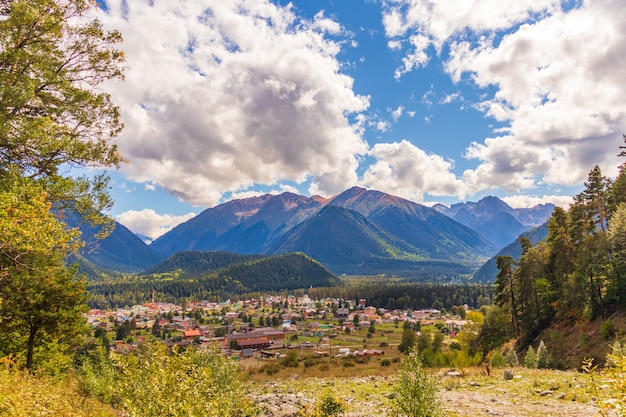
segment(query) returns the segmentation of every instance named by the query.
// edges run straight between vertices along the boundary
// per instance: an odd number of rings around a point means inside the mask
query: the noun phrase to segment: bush
[[[284,358],[281,360],[281,364],[285,367],[294,367],[294,368],[299,366],[299,363],[298,354],[296,350],[289,350]]]
[[[387,367],[391,365],[391,361],[388,359],[383,359],[382,361],[381,359],[380,365],[383,367]]]
[[[626,416],[626,380],[624,376],[626,373],[626,349],[622,348],[618,342],[611,346],[612,351],[607,355],[605,368],[601,372],[602,379],[608,384],[601,391],[594,375],[596,367],[592,365],[592,359],[588,359],[583,362],[582,369],[588,373],[590,377],[591,386],[595,396],[599,398],[597,404],[600,410],[599,415],[606,417],[614,415],[617,416]]]
[[[548,368],[550,365],[550,356],[547,348],[543,340],[541,340],[540,344],[537,350],[537,367],[540,368]]]
[[[397,416],[416,417],[437,417],[442,415],[441,407],[436,395],[437,391],[436,382],[429,376],[420,359],[416,353],[410,353],[400,364],[398,374],[398,378],[394,388],[393,409]]]
[[[189,347],[182,353],[175,350],[169,353],[165,346],[157,342],[147,342],[130,354],[119,356],[117,360],[121,374],[118,387],[123,399],[124,407],[128,414],[135,417],[172,416],[238,416],[247,409],[239,378],[238,366],[222,354],[218,346],[203,351]]]
[[[333,396],[331,392],[326,392],[316,401],[316,416],[323,417],[328,417],[339,416],[343,413],[345,408],[342,402],[338,400]]]
[[[87,397],[82,393],[73,379],[61,379],[40,375],[36,375],[20,370],[8,358],[1,358],[0,363],[0,415],[5,416],[34,416],[32,415],[63,417],[113,417],[117,415],[115,411],[101,403]]]
[[[274,364],[270,365],[266,365],[261,368],[261,369],[265,371],[268,376],[271,376],[279,372],[280,371],[280,367],[278,365]]]
[[[348,358],[343,361],[343,367],[347,368],[349,367],[353,367],[355,366],[355,362],[352,358]]]
[[[514,348],[512,347],[506,352],[505,357],[506,363],[510,366],[518,366],[519,364],[519,360],[516,352]]]
[[[507,363],[505,357],[501,354],[499,352],[495,352],[492,356],[489,362],[490,366],[494,368],[501,368],[508,364]]]
[[[616,332],[616,328],[612,320],[609,319],[601,323],[600,327],[599,328],[599,334],[604,338],[602,339],[608,340],[615,336]]]
[[[524,359],[524,366],[528,368],[537,368],[538,364],[538,358],[532,346],[529,346],[526,355]]]
[[[449,349],[455,351],[461,351],[462,349],[462,347],[460,343],[456,342],[451,342],[449,346]]]

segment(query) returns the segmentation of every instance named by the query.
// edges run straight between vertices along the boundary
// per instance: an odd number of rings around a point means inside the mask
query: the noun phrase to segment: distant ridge
[[[535,245],[546,238],[548,233],[547,222],[540,226],[523,233],[511,243],[500,251],[476,271],[473,276],[474,281],[482,283],[494,283],[498,271],[496,265],[496,258],[499,256],[511,256],[515,261],[519,260],[522,254],[522,247],[519,238],[528,238],[533,245]]]
[[[521,234],[543,224],[551,215],[555,207],[552,203],[536,205],[530,208],[512,208],[505,202],[496,197],[488,196],[476,202],[470,202],[454,204],[449,208],[441,204],[434,206],[435,209],[477,232],[497,247],[502,248],[512,242]]]
[[[353,187],[332,198],[307,197],[290,193],[263,196],[240,200],[234,200],[204,211],[189,221],[179,225],[153,242],[150,247],[168,256],[180,251],[224,251],[241,254],[259,254],[272,255],[296,251],[300,251],[326,265],[336,274],[413,273],[424,276],[425,265],[443,264],[456,267],[457,273],[465,274],[477,267],[498,250],[476,232],[431,208],[391,195],[358,187]],[[434,273],[429,266],[428,274]]]
[[[60,219],[71,227],[78,227],[85,245],[81,250],[78,258],[72,258],[79,263],[90,278],[93,274],[100,275],[103,271],[97,271],[98,267],[107,270],[125,273],[135,273],[145,269],[165,259],[164,255],[154,250],[141,239],[120,223],[116,222],[113,230],[105,239],[99,240],[95,238],[100,227],[91,227],[80,220],[78,216],[66,211]],[[80,259],[81,257],[93,265],[86,264]]]

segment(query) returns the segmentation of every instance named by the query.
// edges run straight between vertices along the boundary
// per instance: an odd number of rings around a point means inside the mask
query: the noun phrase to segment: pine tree
[[[550,355],[546,346],[543,340],[541,340],[537,350],[537,367],[540,368],[548,368],[550,365]]]
[[[528,368],[537,368],[538,364],[538,358],[532,346],[529,346],[526,353],[524,360],[524,366]]]

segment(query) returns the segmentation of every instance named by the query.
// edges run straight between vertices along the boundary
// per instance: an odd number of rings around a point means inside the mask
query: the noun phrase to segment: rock
[[[512,380],[514,377],[513,372],[510,370],[505,370],[504,373],[504,379],[507,380]]]
[[[554,394],[552,393],[554,392],[550,390],[546,390],[539,393],[540,396],[546,396]]]
[[[456,377],[460,377],[462,376],[461,372],[455,371],[448,371],[446,374],[446,376]]]

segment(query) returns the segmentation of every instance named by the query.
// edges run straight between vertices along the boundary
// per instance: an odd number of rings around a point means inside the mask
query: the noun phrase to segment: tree
[[[550,365],[550,355],[546,346],[543,340],[542,339],[537,349],[537,367],[540,368],[548,368]]]
[[[397,381],[394,387],[395,396],[393,404],[393,409],[397,416],[418,417],[436,417],[441,415],[441,407],[436,395],[437,391],[436,383],[428,374],[417,354],[413,352],[402,360],[399,367]]]
[[[93,225],[100,225],[104,235],[112,223],[99,213],[112,204],[107,192],[108,184],[106,175],[76,178],[65,174],[66,167],[86,166],[105,167],[117,166],[123,160],[110,140],[122,130],[119,109],[113,105],[108,95],[98,90],[98,85],[107,79],[122,78],[123,53],[113,47],[121,38],[118,32],[105,33],[98,22],[86,19],[85,15],[96,3],[88,0],[4,0],[0,9],[0,203],[3,209],[0,215],[0,337],[0,353],[23,357],[26,368],[34,368],[37,349],[43,353],[68,346],[83,330],[81,315],[85,300],[84,282],[76,276],[76,270],[65,266],[65,255],[78,249],[78,235],[56,220],[69,209]]]
[[[538,358],[536,353],[531,344],[528,348],[524,359],[524,366],[528,368],[537,368],[538,364]]]
[[[406,354],[410,352],[414,347],[416,343],[416,336],[415,331],[409,328],[404,328],[403,330],[401,342],[398,346],[398,350]]]
[[[620,203],[617,208],[612,217],[612,221],[608,233],[608,239],[613,257],[613,272],[608,284],[608,299],[618,305],[622,304],[626,298],[626,203]]]
[[[36,349],[53,342],[62,346],[65,351],[70,349],[73,338],[85,330],[82,314],[85,308],[85,282],[74,278],[75,270],[66,268],[64,261],[65,253],[75,247],[77,234],[66,229],[52,214],[44,190],[31,180],[20,178],[0,178],[0,355],[13,354],[22,359],[25,368],[33,368]]]
[[[499,306],[509,310],[511,317],[511,321],[514,327],[516,336],[519,340],[520,336],[520,329],[518,321],[518,313],[515,296],[516,292],[514,280],[514,269],[515,261],[509,256],[498,256],[496,259],[496,264],[499,271],[496,278],[494,292],[494,303]]]

